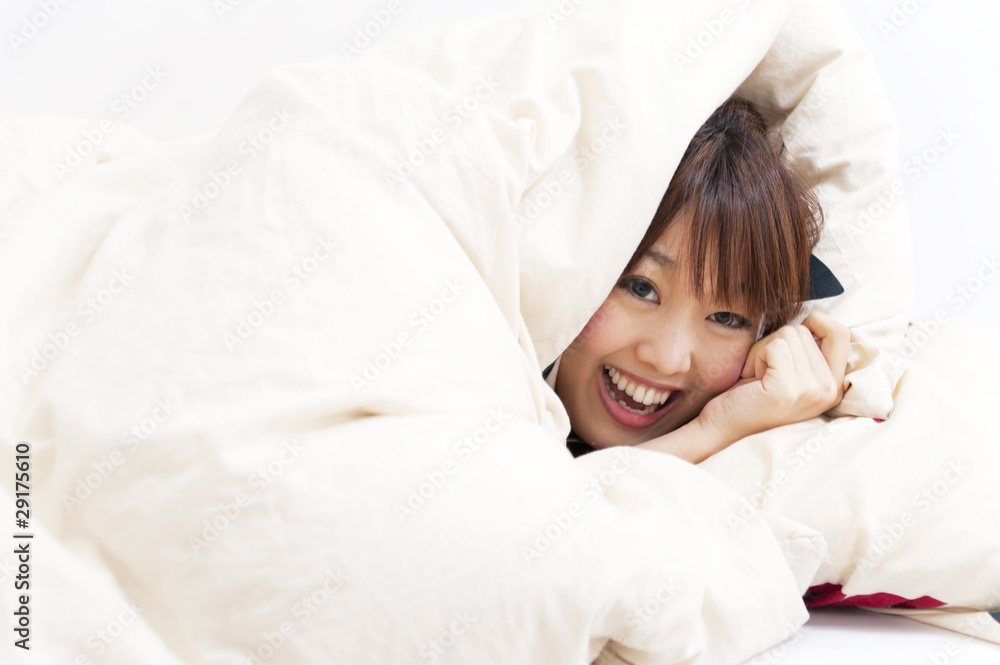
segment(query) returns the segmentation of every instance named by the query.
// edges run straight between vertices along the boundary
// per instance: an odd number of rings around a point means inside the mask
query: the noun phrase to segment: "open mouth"
[[[602,398],[611,416],[622,425],[634,428],[648,427],[669,411],[671,406],[679,400],[684,391],[674,391],[654,389],[647,386],[637,384],[621,374],[615,367],[604,365],[602,371]]]

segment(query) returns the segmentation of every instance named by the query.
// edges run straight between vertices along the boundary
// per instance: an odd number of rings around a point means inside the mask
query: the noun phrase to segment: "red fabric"
[[[825,584],[808,588],[804,600],[807,607],[832,606],[853,606],[866,607],[919,609],[945,606],[944,602],[928,596],[912,599],[908,599],[888,593],[880,593],[847,597],[841,591],[841,585],[831,584]]]
[[[804,600],[807,607],[834,606],[847,606],[918,609],[940,607],[946,604],[930,596],[924,596],[914,599],[907,599],[893,594],[881,593],[848,597],[841,592],[841,585],[831,584],[824,584],[808,588]],[[876,423],[883,423],[884,419],[872,418]]]

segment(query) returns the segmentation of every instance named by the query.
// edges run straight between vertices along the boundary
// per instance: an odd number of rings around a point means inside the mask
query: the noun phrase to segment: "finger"
[[[753,343],[747,355],[741,374],[741,378],[760,378],[755,376],[755,369],[757,362],[757,357],[761,354],[764,347],[778,337],[781,330],[779,329],[760,339]]]
[[[763,346],[764,339],[762,339],[752,345],[748,353],[741,372],[740,377],[743,379],[753,379],[757,375],[755,374],[756,360],[758,355]]]
[[[803,325],[810,329],[820,340],[820,350],[839,385],[843,383],[850,346],[850,330],[834,318],[826,314],[818,312],[813,312],[803,321]]]
[[[822,353],[820,347],[822,339],[815,337],[810,329],[804,326],[799,326],[800,336],[803,347],[808,363],[808,367],[813,376],[824,382],[828,381],[835,380],[835,373],[830,367],[826,358]]]
[[[819,344],[822,340],[815,338],[810,330],[803,326],[799,326],[802,342],[809,360],[809,369],[811,376],[804,378],[803,386],[809,386],[810,393],[824,405],[824,410],[837,404],[843,399],[843,377],[838,378],[832,368],[830,368],[825,357],[820,350]]]
[[[748,354],[741,376],[743,378],[755,378],[760,379],[767,364],[765,360],[767,347],[778,340],[784,341],[788,346],[789,357],[794,359],[792,355],[792,348],[802,345],[798,338],[798,333],[790,326],[784,326],[755,343]],[[808,359],[804,355],[796,353],[799,365],[804,366]],[[787,368],[794,371],[794,361],[793,365]]]
[[[766,345],[758,356],[756,369],[758,377],[763,377],[766,370],[771,369],[773,374],[783,378],[781,384],[787,386],[789,378],[793,376],[795,371],[795,365],[791,348],[785,338],[779,337]]]
[[[741,375],[741,379],[759,379],[762,377],[767,365],[765,360],[767,347],[774,342],[777,338],[772,335],[755,343],[748,354]]]
[[[791,355],[794,363],[794,369],[801,382],[807,382],[815,372],[807,351],[810,346],[815,346],[811,331],[801,325],[788,327],[787,338]]]

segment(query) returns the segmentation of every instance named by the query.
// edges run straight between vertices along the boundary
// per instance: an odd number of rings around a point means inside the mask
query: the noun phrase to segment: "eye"
[[[655,286],[648,280],[644,278],[635,276],[631,276],[620,279],[617,286],[625,289],[634,296],[642,300],[654,303],[658,303],[658,296]]]
[[[751,322],[746,318],[732,312],[717,312],[708,317],[712,320],[728,328],[737,329],[741,329],[751,327]]]

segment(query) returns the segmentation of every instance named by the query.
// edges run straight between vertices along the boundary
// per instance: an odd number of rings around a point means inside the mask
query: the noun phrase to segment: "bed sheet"
[[[855,608],[818,608],[810,610],[810,620],[784,643],[748,661],[743,665],[833,665],[879,663],[902,663],[943,665],[950,663],[993,665],[1000,662],[1000,646],[946,630],[913,621],[903,617],[877,613]]]

